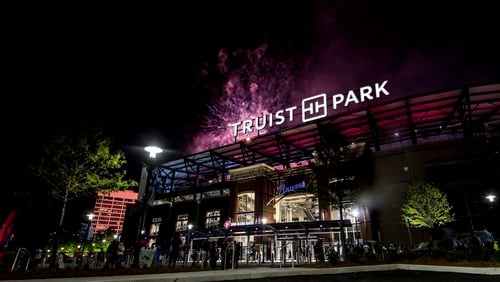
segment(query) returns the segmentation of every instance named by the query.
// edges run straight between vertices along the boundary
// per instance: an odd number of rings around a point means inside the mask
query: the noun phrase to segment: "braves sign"
[[[387,79],[381,83],[375,83],[375,85],[369,85],[361,87],[357,90],[348,90],[347,94],[339,93],[331,96],[332,105],[330,109],[328,106],[328,98],[326,93],[306,98],[301,101],[301,118],[303,123],[326,117],[329,110],[336,110],[339,106],[346,107],[350,104],[356,104],[379,98],[390,95],[386,88],[388,81]],[[235,137],[241,134],[247,134],[267,128],[280,125],[287,121],[292,122],[299,106],[293,106],[279,110],[274,113],[265,114],[259,117],[253,118],[230,124],[229,125],[232,129],[232,133]]]
[[[305,181],[301,181],[301,182],[290,185],[281,184],[278,188],[278,194],[281,195],[285,195],[301,191],[305,191],[306,189]]]

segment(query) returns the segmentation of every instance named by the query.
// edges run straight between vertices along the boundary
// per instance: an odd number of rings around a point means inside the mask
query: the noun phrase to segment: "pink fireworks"
[[[266,55],[267,45],[265,43],[256,49],[229,51],[223,48],[218,55],[218,63],[216,68],[201,71],[205,75],[211,75],[215,72],[223,77],[222,83],[215,85],[205,85],[211,89],[212,97],[212,102],[209,106],[209,113],[204,117],[202,129],[198,134],[193,137],[193,143],[188,150],[193,153],[224,145],[249,137],[265,133],[264,131],[256,132],[240,136],[236,141],[232,134],[230,124],[239,121],[265,115],[283,106],[287,101],[291,94],[293,82],[290,67],[285,62],[278,62]]]

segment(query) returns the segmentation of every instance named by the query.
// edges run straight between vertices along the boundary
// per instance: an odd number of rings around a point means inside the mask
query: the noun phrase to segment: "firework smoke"
[[[471,7],[465,4],[453,13],[449,13],[449,5],[439,5],[429,9],[425,6],[413,5],[413,13],[408,13],[408,8],[403,4],[382,5],[371,1],[365,3],[349,2],[315,1],[306,28],[298,28],[283,38],[279,37],[289,49],[277,47],[279,40],[273,41],[273,47],[294,62],[293,82],[290,64],[271,59],[266,53],[267,44],[255,49],[230,51],[225,48],[219,52],[218,63],[204,69],[202,73],[211,79],[202,82],[209,87],[212,94],[210,112],[204,119],[202,131],[192,139],[190,151],[195,152],[235,142],[229,124],[262,116],[287,106],[298,104],[302,98],[322,93],[335,94],[389,79],[391,94],[390,99],[443,89],[460,87],[465,84],[488,83],[498,80],[499,65],[498,44],[491,35],[494,31],[494,16],[488,17],[494,9],[481,6],[470,11]],[[462,20],[474,16],[474,21]],[[424,13],[426,18],[423,23],[420,19]],[[293,22],[285,22],[288,27]],[[474,29],[469,25],[474,22]],[[243,135],[238,138],[249,137]]]
[[[204,118],[202,131],[193,138],[193,142],[189,151],[197,152],[231,143],[235,141],[230,129],[229,124],[246,119],[253,118],[272,112],[285,104],[292,90],[292,76],[289,66],[284,62],[278,62],[265,55],[268,45],[264,44],[255,49],[230,51],[226,49],[220,50],[216,69],[203,70],[203,75],[213,75],[213,71],[223,78],[219,85],[209,85],[210,91],[213,96],[208,115]],[[243,135],[237,138],[244,139],[253,135]],[[259,134],[266,133],[262,130]],[[256,135],[257,131],[252,133]]]

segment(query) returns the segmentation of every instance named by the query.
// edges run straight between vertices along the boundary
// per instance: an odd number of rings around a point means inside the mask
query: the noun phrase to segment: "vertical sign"
[[[148,174],[147,168],[145,164],[143,164],[142,169],[139,187],[138,196],[137,200],[141,202],[145,201],[144,200],[147,182]]]

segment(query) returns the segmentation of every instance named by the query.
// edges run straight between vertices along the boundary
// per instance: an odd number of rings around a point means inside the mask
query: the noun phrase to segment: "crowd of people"
[[[192,268],[209,269],[215,269],[219,266],[223,269],[238,268],[240,259],[245,255],[250,263],[264,261],[263,245],[256,248],[255,244],[243,247],[241,242],[233,241],[228,238],[215,241],[208,238],[197,238],[193,240],[182,240],[179,233],[175,233],[167,242],[148,245],[148,241],[136,241],[135,245],[126,248],[123,241],[113,240],[106,250],[102,249],[98,252],[85,255],[78,253],[74,254],[71,267],[105,268],[114,269],[124,267],[136,267],[140,268],[159,267],[165,267],[172,268],[178,266],[188,267],[188,261]],[[406,246],[402,244],[383,244],[379,242],[370,242],[364,241],[360,244],[347,243],[344,255],[355,254],[359,256],[373,256],[380,261],[389,256],[399,256],[429,250],[476,250],[488,254],[493,254],[498,246],[495,245],[494,237],[486,228],[482,227],[473,232],[456,234],[448,228],[437,229],[433,232],[431,241],[421,243],[415,246]],[[320,262],[340,260],[339,243],[333,244],[319,239],[311,241],[311,246],[297,246],[297,256],[302,256],[300,260]],[[286,263],[287,258],[298,259],[290,253],[292,248],[288,248],[285,240],[281,240],[280,257]],[[61,269],[69,267],[66,254],[62,252],[57,255],[56,266]],[[9,240],[0,250],[4,251],[0,262],[4,262],[8,250],[15,246],[14,240]],[[268,259],[272,259],[269,255],[270,249],[267,253]],[[42,257],[36,254],[37,259]]]
[[[216,269],[218,260],[223,269],[228,269],[233,267],[238,268],[238,262],[241,256],[241,242],[227,240],[221,241],[210,241],[208,237],[201,240],[194,240],[190,242],[183,242],[180,237],[180,233],[175,233],[168,243],[164,246],[159,243],[154,244],[150,247],[144,246],[135,249],[133,266],[144,267],[157,267],[164,266],[171,268],[178,266],[187,266],[189,260],[192,268]],[[148,250],[153,254],[149,256]]]

